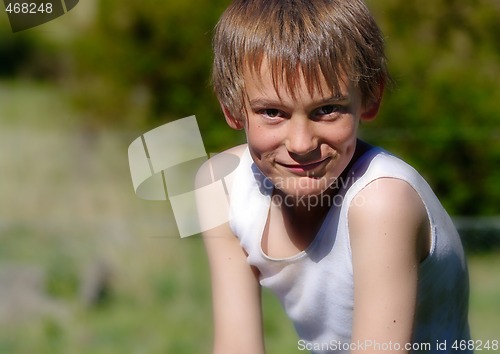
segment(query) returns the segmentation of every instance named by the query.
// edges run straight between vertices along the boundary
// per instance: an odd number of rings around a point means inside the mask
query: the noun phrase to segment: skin
[[[265,62],[257,76],[247,72],[245,76],[247,117],[245,121],[234,119],[223,106],[227,123],[234,129],[245,129],[249,150],[256,165],[276,186],[274,194],[288,198],[289,203],[271,204],[265,230],[262,236],[262,250],[271,257],[281,258],[292,256],[305,249],[314,238],[330,205],[323,204],[311,209],[296,201],[303,197],[337,193],[331,186],[368,147],[357,140],[359,121],[374,119],[378,111],[380,100],[363,104],[359,91],[352,85],[342,85],[341,93],[333,94],[324,81],[322,87],[311,94],[306,88],[304,80],[294,96],[284,89],[276,92]],[[355,285],[355,308],[353,316],[353,341],[369,339],[381,343],[411,343],[416,296],[419,263],[429,252],[429,233],[428,218],[420,197],[408,184],[399,180],[383,178],[361,191],[349,209],[349,221]],[[258,271],[249,266],[238,240],[226,224],[203,233],[212,275],[214,318],[214,353],[264,353]],[[226,151],[240,156],[245,146]],[[210,168],[209,162],[204,168]]]
[[[355,151],[357,139],[357,130],[360,119],[372,119],[376,113],[372,106],[367,109],[362,109],[359,91],[350,85],[343,85],[340,93],[332,93],[324,81],[322,87],[311,95],[306,88],[304,80],[295,97],[283,89],[277,92],[274,88],[267,65],[263,64],[258,79],[247,72],[245,81],[247,97],[246,104],[247,119],[243,121],[235,119],[225,110],[226,122],[235,129],[245,129],[250,152],[255,163],[282,193],[296,197],[321,194],[336,180],[352,159]],[[378,101],[372,105],[378,109]]]

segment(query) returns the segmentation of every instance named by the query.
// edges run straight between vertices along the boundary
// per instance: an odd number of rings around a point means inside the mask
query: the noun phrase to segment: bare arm
[[[246,256],[237,239],[226,224],[204,233],[204,239],[209,261],[212,280],[213,310],[214,324],[214,354],[232,353],[240,353],[257,354],[264,353],[264,347],[262,329],[260,287],[255,271],[250,267],[246,260]]]
[[[247,262],[246,255],[238,240],[232,232],[227,222],[202,233],[209,261],[211,276],[214,328],[214,354],[231,354],[236,353],[247,354],[261,354],[265,353],[262,331],[261,298],[261,291],[257,273]],[[198,176],[209,175],[213,173],[210,159],[200,170]],[[205,210],[199,209],[200,218],[211,218],[211,210]],[[225,152],[239,156],[243,150],[244,145]],[[210,209],[217,208],[213,200],[203,208]],[[230,182],[227,188],[231,188]]]
[[[349,225],[353,260],[354,282],[354,310],[352,343],[370,341],[374,344],[379,343],[379,347],[358,348],[350,353],[410,353],[406,344],[411,344],[416,304],[418,272],[420,260],[428,254],[430,229],[426,210],[419,196],[406,182],[396,179],[384,178],[374,182],[359,193],[349,210]]]

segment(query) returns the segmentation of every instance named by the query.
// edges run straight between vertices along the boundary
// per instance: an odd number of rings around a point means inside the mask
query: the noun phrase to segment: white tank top
[[[307,249],[290,258],[276,259],[266,256],[261,247],[261,239],[267,219],[273,188],[271,181],[264,176],[254,163],[247,148],[243,154],[235,174],[230,196],[230,226],[248,255],[248,263],[260,270],[260,282],[262,286],[269,288],[277,295],[288,316],[293,322],[301,341],[302,348],[314,348],[313,353],[348,353],[347,347],[351,340],[354,298],[352,261],[348,227],[348,208],[355,195],[371,182],[379,178],[388,177],[404,180],[414,188],[422,199],[428,212],[432,233],[431,254],[420,264],[414,343],[430,343],[432,353],[442,352],[435,344],[447,341],[447,350],[452,351],[451,347],[455,340],[466,340],[470,338],[468,326],[468,275],[460,238],[450,218],[425,180],[409,165],[376,146],[368,151],[355,162],[346,179],[346,185],[342,186],[317,235]]]

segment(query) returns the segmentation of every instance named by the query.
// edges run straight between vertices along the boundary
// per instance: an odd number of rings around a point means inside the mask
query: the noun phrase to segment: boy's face
[[[326,83],[322,82],[322,90],[316,90],[312,96],[309,92],[303,78],[294,98],[286,89],[275,90],[271,75],[266,64],[262,64],[260,77],[254,76],[247,72],[245,76],[247,118],[245,122],[239,122],[226,115],[229,124],[233,127],[244,127],[250,152],[255,163],[264,174],[272,181],[276,188],[293,197],[299,197],[319,194],[325,191],[341,174],[352,159],[356,146],[358,125],[361,118],[372,118],[375,114],[369,115],[362,105],[360,91],[341,83],[341,92],[332,95]]]

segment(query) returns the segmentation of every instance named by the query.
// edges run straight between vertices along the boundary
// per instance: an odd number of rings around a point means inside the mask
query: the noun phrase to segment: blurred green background
[[[127,147],[140,134],[169,121],[196,114],[208,153],[220,151],[243,141],[243,135],[227,128],[209,86],[211,30],[228,1],[214,0],[153,1],[83,0],[66,15],[36,28],[12,34],[3,6],[0,10],[0,353],[209,353],[211,346],[211,318],[209,276],[200,237],[179,239],[169,202],[140,201],[134,194],[128,170]],[[362,135],[369,142],[383,146],[413,164],[425,176],[456,221],[467,248],[471,280],[471,325],[474,339],[500,340],[500,182],[500,116],[498,106],[500,99],[500,0],[367,1],[385,34],[391,73],[395,83],[387,90],[379,119],[362,127]],[[264,297],[266,338],[269,353],[297,353],[297,338],[274,298],[265,291]]]

